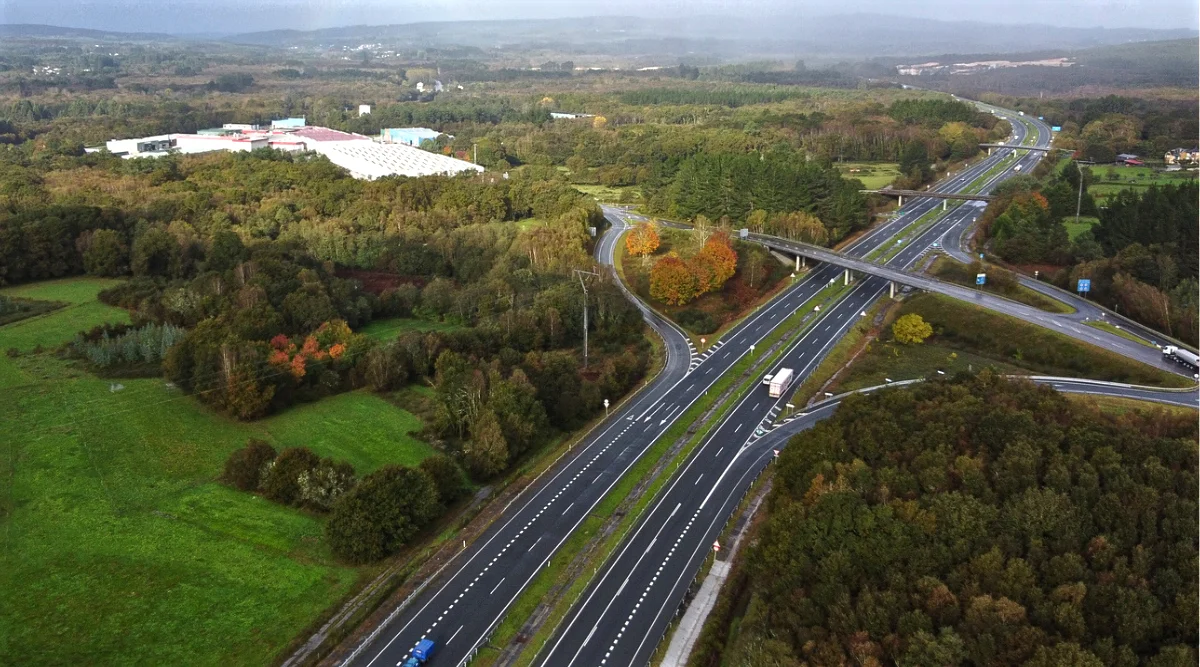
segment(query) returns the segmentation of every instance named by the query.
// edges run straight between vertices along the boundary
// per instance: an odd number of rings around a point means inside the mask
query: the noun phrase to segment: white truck
[[[769,396],[772,398],[780,398],[789,387],[793,379],[793,370],[789,368],[782,368],[770,378],[769,385]]]

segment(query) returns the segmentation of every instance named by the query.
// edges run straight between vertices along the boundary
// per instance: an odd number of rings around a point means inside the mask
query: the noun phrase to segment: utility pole
[[[1080,216],[1082,192],[1082,188],[1084,177],[1082,173],[1082,167],[1080,166],[1081,162],[1077,160],[1075,162],[1079,176],[1077,200],[1077,208],[1075,216],[1075,222],[1078,226]]]
[[[583,348],[584,354],[584,368],[588,368],[588,307],[588,295],[584,278],[584,274],[599,277],[599,273],[591,271],[586,271],[575,269],[574,272],[579,278],[584,296],[583,327],[583,338],[584,344]]]

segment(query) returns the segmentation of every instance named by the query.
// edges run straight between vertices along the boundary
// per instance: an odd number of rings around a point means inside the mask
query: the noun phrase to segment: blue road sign
[[[976,285],[980,286],[984,285],[986,281],[986,274],[982,273],[978,273],[976,277]]]
[[[980,253],[979,256],[980,260],[982,260],[985,258],[984,253]]]
[[[1060,132],[1062,128],[1060,127],[1062,126],[1052,126],[1051,128],[1052,132]]]
[[[1077,286],[1077,291],[1083,293],[1090,292],[1090,279],[1078,279]]]
[[[1038,116],[1038,120],[1044,120],[1044,117],[1042,116]]]

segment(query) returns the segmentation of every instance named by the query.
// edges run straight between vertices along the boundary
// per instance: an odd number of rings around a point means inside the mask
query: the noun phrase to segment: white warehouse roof
[[[451,175],[471,170],[482,172],[483,168],[475,164],[402,144],[384,144],[367,141],[314,142],[309,149],[326,156],[333,163],[348,170],[355,177],[369,180],[392,175],[415,177],[442,174]]]

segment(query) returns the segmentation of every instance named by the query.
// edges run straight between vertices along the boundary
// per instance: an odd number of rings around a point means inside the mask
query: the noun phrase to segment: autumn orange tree
[[[738,257],[726,232],[721,231],[712,234],[689,264],[696,276],[697,294],[705,293],[719,290],[736,272]]]
[[[697,295],[695,275],[689,266],[676,253],[670,253],[656,262],[650,273],[650,294],[652,298],[666,303],[670,305],[681,305],[687,303]]]
[[[649,256],[657,250],[660,245],[660,238],[655,225],[649,222],[642,222],[634,227],[626,236],[626,248],[631,256],[643,256],[643,263],[647,262]]]

